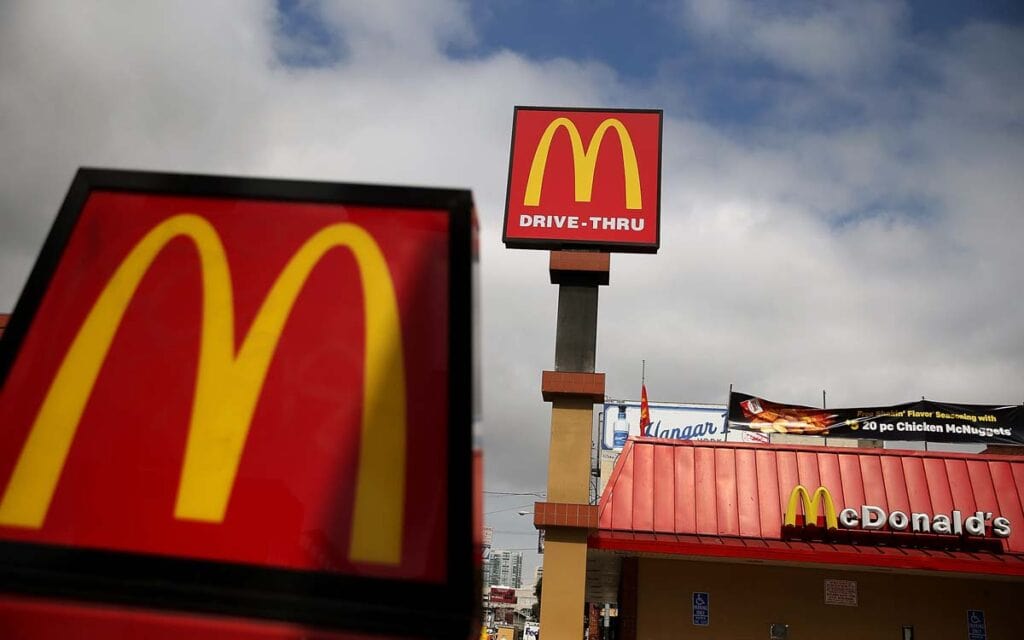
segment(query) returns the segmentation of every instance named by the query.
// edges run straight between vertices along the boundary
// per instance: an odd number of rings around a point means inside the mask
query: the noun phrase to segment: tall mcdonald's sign
[[[612,110],[523,107],[515,107],[513,126],[503,239],[510,248],[556,249],[569,248],[625,252],[656,253],[660,242],[660,195],[662,110]]]
[[[471,635],[479,601],[473,450],[474,391],[471,275],[476,233],[471,195],[466,191],[229,178],[80,169],[0,343],[0,592],[178,610],[408,636],[431,632],[454,637]]]

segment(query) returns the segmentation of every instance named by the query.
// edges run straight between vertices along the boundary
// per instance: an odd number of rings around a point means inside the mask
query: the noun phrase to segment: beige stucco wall
[[[572,398],[555,400],[552,407],[551,428],[547,490],[547,501],[554,502],[588,504],[590,489],[591,441],[593,416],[593,401]]]
[[[546,640],[580,640],[583,636],[583,614],[585,591],[587,533],[585,529],[548,528],[545,533],[544,575],[541,612],[541,632]],[[590,450],[593,409],[591,400],[567,399],[555,400],[552,409],[547,496],[549,502],[584,504],[589,503]]]
[[[744,640],[768,640],[770,623],[789,624],[788,640],[864,640],[871,639],[900,640],[902,625],[913,625],[915,640],[967,640],[967,609],[981,609],[985,612],[988,640],[1024,639],[1024,582],[1017,581],[953,578],[871,572],[645,558],[639,561],[637,640],[687,639]],[[857,581],[858,607],[824,605],[824,581],[827,577]],[[697,627],[692,624],[692,592],[710,592],[710,627]]]

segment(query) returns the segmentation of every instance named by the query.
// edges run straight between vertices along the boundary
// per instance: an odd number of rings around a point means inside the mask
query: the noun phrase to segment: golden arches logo
[[[234,308],[230,269],[221,240],[213,226],[201,216],[186,213],[170,217],[149,231],[124,258],[96,300],[63,359],[40,408],[0,502],[0,524],[32,528],[42,527],[87,401],[127,307],[140,282],[159,253],[173,238],[190,238],[198,252],[202,276],[202,318],[198,369],[191,417],[174,512],[175,519],[223,522],[251,421],[276,346],[295,301],[314,267],[331,248],[348,248],[356,260],[366,303],[364,380],[359,452],[349,554],[351,561],[396,564],[401,561],[407,429],[402,337],[397,302],[387,263],[376,242],[365,230],[351,223],[330,224],[311,236],[290,259],[265,297],[239,349],[235,353]],[[372,422],[390,427],[374,428]]]
[[[804,521],[807,526],[816,524],[819,514],[823,510],[827,529],[838,529],[838,522],[834,502],[828,490],[820,485],[811,496],[803,485],[798,485],[791,491],[784,520],[784,527],[796,527],[797,509],[798,502],[802,503],[804,514]]]
[[[639,173],[635,150],[629,132],[620,120],[612,117],[601,121],[585,150],[581,136],[575,124],[567,118],[560,117],[553,120],[545,130],[538,144],[532,161],[525,191],[524,206],[538,206],[548,157],[552,140],[558,130],[564,128],[569,136],[572,149],[575,184],[575,200],[579,202],[590,202],[592,193],[596,163],[603,137],[609,129],[614,129],[620,139],[624,172],[626,209],[637,210],[642,209],[642,200]]]

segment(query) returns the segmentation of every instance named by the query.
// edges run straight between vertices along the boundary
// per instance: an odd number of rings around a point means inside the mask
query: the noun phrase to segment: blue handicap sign
[[[987,640],[987,636],[984,613],[982,610],[968,610],[967,614],[968,630],[968,640]]]
[[[693,625],[698,626],[709,626],[709,592],[693,592],[692,597],[692,609],[693,613],[692,618]]]

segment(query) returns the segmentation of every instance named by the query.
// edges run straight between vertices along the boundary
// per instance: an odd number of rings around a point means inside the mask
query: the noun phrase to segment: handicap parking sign
[[[985,623],[984,611],[980,610],[968,610],[968,640],[987,640],[987,635]]]
[[[693,613],[692,618],[693,625],[698,626],[709,626],[709,592],[693,592],[692,597],[692,609]]]

